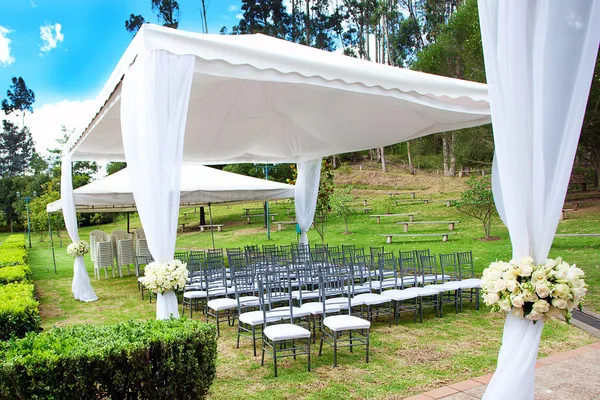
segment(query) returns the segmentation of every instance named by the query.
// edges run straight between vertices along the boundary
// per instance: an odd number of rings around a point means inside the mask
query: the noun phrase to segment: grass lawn
[[[409,315],[404,316],[399,326],[388,327],[383,321],[374,325],[371,337],[372,358],[369,364],[364,363],[364,352],[358,351],[351,355],[345,348],[339,352],[339,369],[332,368],[332,350],[325,345],[323,357],[316,357],[318,346],[313,346],[313,372],[306,373],[306,359],[301,357],[296,361],[289,359],[282,361],[278,379],[272,377],[272,359],[266,358],[266,367],[260,367],[260,356],[254,359],[250,342],[242,339],[240,350],[235,349],[235,328],[225,327],[219,340],[219,354],[217,376],[211,390],[211,399],[254,398],[301,398],[305,399],[370,398],[399,398],[494,371],[504,318],[502,314],[492,315],[484,306],[478,312],[469,306],[457,316],[448,305],[443,319],[427,313],[424,324],[414,323]],[[129,319],[154,318],[154,305],[140,299],[135,276],[91,281],[100,301],[92,303],[78,303],[71,297],[72,261],[66,253],[66,244],[56,250],[58,275],[52,272],[52,253],[46,242],[40,243],[36,236],[30,255],[44,327],[82,323],[89,324],[106,324]],[[448,242],[442,243],[441,238],[419,241],[412,239],[385,246],[388,250],[429,249],[434,253],[473,250],[477,271],[481,272],[494,259],[510,259],[511,248],[507,232],[499,220],[494,220],[492,232],[500,240],[488,242],[478,240],[483,231],[477,221],[458,213],[454,207],[446,207],[445,199],[458,198],[458,193],[442,193],[444,188],[429,184],[430,189],[420,191],[416,197],[431,199],[429,204],[405,199],[393,213],[421,212],[414,220],[429,221],[461,220],[457,232]],[[293,225],[280,232],[272,231],[270,242],[266,238],[266,231],[258,221],[248,226],[242,219],[243,208],[260,205],[213,206],[213,222],[226,225],[223,232],[215,232],[215,246],[223,248],[265,243],[286,244],[297,240]],[[385,245],[384,233],[402,233],[402,226],[394,223],[400,219],[387,218],[377,225],[375,219],[361,213],[350,217],[350,234],[342,234],[344,227],[340,218],[334,215],[329,218],[325,241],[333,245],[353,243],[364,247]],[[562,255],[569,263],[576,263],[585,270],[590,288],[586,306],[598,312],[600,308],[598,253],[600,238],[556,238],[550,256]],[[546,323],[540,347],[540,357],[584,345],[595,340],[586,333],[559,321]],[[558,233],[599,232],[600,203],[581,203],[579,209],[559,224]],[[385,213],[384,199],[388,190],[355,190],[356,206],[367,198],[373,214]],[[177,247],[183,249],[211,248],[211,234],[195,232],[178,235]],[[445,225],[413,225],[408,232],[434,233],[447,231]],[[270,205],[278,220],[289,220],[286,201]],[[125,227],[125,219],[121,218],[116,223],[98,227],[107,232]],[[321,240],[312,229],[308,237],[313,243]],[[81,237],[85,239],[93,228],[81,228]],[[132,228],[141,226],[137,217],[131,217]],[[93,276],[90,258],[85,257],[89,275]],[[194,318],[203,318],[200,313],[195,313]],[[448,183],[445,190],[455,189]],[[179,219],[183,223],[183,209]]]

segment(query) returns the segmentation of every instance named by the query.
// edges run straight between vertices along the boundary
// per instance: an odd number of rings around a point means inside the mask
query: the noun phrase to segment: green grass
[[[235,328],[224,326],[220,340],[217,378],[211,390],[210,399],[296,398],[300,399],[383,398],[407,396],[494,371],[505,316],[501,314],[490,314],[486,308],[476,311],[469,304],[464,313],[456,315],[448,306],[443,319],[428,313],[423,324],[412,322],[411,316],[405,316],[398,327],[377,322],[372,331],[372,358],[369,364],[364,363],[364,352],[358,351],[351,355],[346,348],[340,351],[338,370],[332,367],[332,350],[325,345],[323,357],[316,357],[317,346],[313,346],[313,372],[307,374],[305,358],[282,361],[278,379],[272,377],[272,360],[267,358],[265,367],[260,367],[260,358],[253,358],[250,342],[242,339],[241,349],[235,350]],[[67,240],[56,252],[58,275],[52,273],[52,257],[50,248],[36,237],[30,258],[45,329],[54,325],[87,324],[107,324],[128,319],[154,318],[154,305],[140,299],[135,276],[93,280],[92,285],[101,300],[93,303],[83,303],[73,300],[70,290],[72,275],[72,260],[66,253]],[[457,229],[458,234],[450,237],[450,241],[442,243],[440,238],[429,240],[412,239],[385,246],[388,250],[429,249],[434,253],[473,250],[477,271],[481,272],[494,259],[510,260],[511,248],[507,231],[499,220],[494,220],[492,232],[499,240],[489,242],[479,241],[484,231],[477,221],[460,214],[454,207],[446,208],[444,199],[458,198],[458,193],[435,193],[430,191],[417,196],[433,200],[430,204],[398,205],[394,213],[421,212],[415,220],[460,220]],[[214,233],[216,247],[238,247],[251,244],[285,244],[297,241],[293,225],[280,232],[272,231],[270,242],[266,237],[266,231],[258,221],[248,226],[241,218],[243,208],[260,206],[256,204],[213,207],[213,222],[226,225],[224,231]],[[600,312],[600,269],[598,265],[599,238],[556,238],[550,256],[562,255],[569,263],[576,263],[585,270],[590,287],[586,307]],[[385,245],[385,238],[380,233],[399,233],[403,230],[392,218],[382,219],[381,225],[363,213],[351,216],[350,227],[352,234],[343,234],[342,220],[334,215],[329,218],[325,241],[330,244],[355,244],[366,247]],[[546,323],[540,347],[540,357],[584,345],[594,341],[587,333],[559,321]],[[569,218],[559,224],[558,233],[598,232],[600,219],[600,203],[582,203],[579,210],[569,214]],[[178,234],[177,247],[183,249],[211,248],[211,232]],[[354,190],[357,203],[367,198],[373,214],[383,213],[385,192]],[[414,225],[409,230],[416,233],[445,232],[446,225]],[[277,220],[289,220],[287,202],[271,203],[271,211],[279,213]],[[125,228],[125,219],[121,218],[115,223],[99,227],[106,232]],[[80,229],[81,238],[87,238],[94,226]],[[316,232],[311,230],[308,237],[313,243],[321,241]],[[131,217],[131,228],[140,227],[139,218]],[[86,257],[88,272],[92,276],[91,261]],[[180,219],[183,223],[183,213],[190,210],[181,210]],[[200,313],[195,313],[194,318],[203,318]],[[397,191],[407,190],[396,186]]]

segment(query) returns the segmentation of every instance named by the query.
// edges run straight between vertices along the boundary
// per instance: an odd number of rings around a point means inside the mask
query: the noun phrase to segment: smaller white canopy
[[[267,201],[294,197],[294,186],[286,184],[236,174],[196,164],[187,164],[182,166],[182,177],[180,202],[181,206],[250,201]],[[134,211],[136,208],[131,186],[129,174],[127,168],[74,190],[75,203],[77,212],[117,212]],[[55,212],[62,210],[62,202],[59,200],[47,205],[47,212]]]

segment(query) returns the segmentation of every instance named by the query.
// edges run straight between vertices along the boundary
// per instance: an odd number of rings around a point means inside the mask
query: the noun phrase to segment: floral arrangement
[[[155,293],[162,293],[183,288],[188,280],[189,273],[187,269],[187,264],[183,263],[179,260],[173,260],[171,261],[162,263],[158,262],[152,262],[145,267],[144,286]]]
[[[535,321],[563,315],[568,323],[570,321],[572,309],[581,306],[587,291],[583,271],[575,265],[569,265],[560,258],[554,259],[547,259],[544,264],[535,265],[532,257],[524,257],[519,264],[513,260],[507,263],[502,261],[493,262],[483,271],[482,286],[484,303],[492,307],[492,311],[502,311],[510,312],[519,317]]]
[[[67,252],[71,257],[75,258],[79,256],[83,256],[89,252],[89,246],[87,242],[83,240],[79,240],[81,241],[70,243],[67,248]]]

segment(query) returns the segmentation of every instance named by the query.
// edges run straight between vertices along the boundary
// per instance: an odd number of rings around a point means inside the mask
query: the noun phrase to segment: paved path
[[[580,348],[539,359],[536,365],[535,378],[535,400],[595,400],[600,399],[600,341]],[[472,400],[481,398],[493,374],[483,376],[429,391],[419,395],[410,397],[404,400],[429,400],[433,399],[454,400]]]

